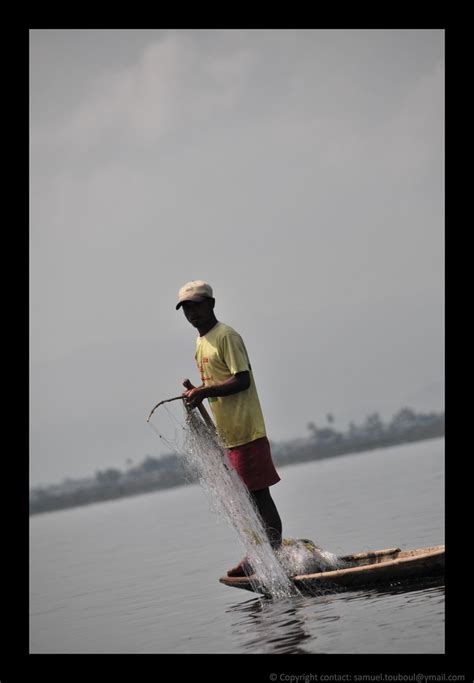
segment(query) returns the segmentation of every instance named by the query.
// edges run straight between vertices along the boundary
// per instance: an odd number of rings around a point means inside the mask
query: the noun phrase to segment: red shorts
[[[232,448],[227,449],[228,456],[233,467],[237,472],[249,490],[254,491],[269,487],[281,480],[274,466],[271,455],[270,445],[267,437],[262,437],[249,443]]]

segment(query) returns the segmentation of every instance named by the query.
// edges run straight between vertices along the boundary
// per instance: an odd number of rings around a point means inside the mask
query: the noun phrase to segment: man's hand
[[[182,396],[185,398],[186,403],[189,407],[194,408],[198,406],[207,396],[206,392],[204,388],[194,388],[183,392]]]
[[[219,384],[208,386],[202,385],[196,388],[188,379],[184,380],[183,384],[187,389],[182,395],[185,399],[188,406],[192,408],[197,407],[205,398],[214,397],[223,397],[232,395],[248,389],[250,386],[250,371],[243,371],[233,375],[227,380]]]
[[[186,404],[191,408],[197,407],[207,397],[206,388],[204,385],[196,387],[191,383],[189,379],[183,380],[183,385],[188,389],[182,395],[185,399]]]

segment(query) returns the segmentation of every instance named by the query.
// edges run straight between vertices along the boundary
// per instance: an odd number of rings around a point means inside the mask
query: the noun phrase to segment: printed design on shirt
[[[198,365],[201,377],[201,381],[204,383],[207,381],[212,381],[212,376],[206,376],[205,373],[204,366],[204,362],[208,363],[208,359],[206,358],[207,359],[202,359],[202,362]]]

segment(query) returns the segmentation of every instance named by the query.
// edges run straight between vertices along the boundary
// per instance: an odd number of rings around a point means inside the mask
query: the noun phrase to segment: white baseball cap
[[[181,287],[178,293],[178,302],[175,309],[178,310],[184,301],[190,301],[201,302],[208,298],[213,298],[213,291],[210,285],[206,282],[202,280],[194,280],[187,283]]]

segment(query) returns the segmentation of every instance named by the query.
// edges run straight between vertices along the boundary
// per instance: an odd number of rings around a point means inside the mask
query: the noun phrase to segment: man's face
[[[214,300],[210,299],[206,299],[201,302],[186,301],[182,303],[182,309],[187,320],[196,328],[202,328],[212,319],[213,315]]]

